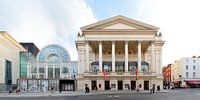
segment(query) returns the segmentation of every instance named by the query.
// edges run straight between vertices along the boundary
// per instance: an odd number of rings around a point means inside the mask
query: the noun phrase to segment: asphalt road
[[[102,94],[92,95],[74,96],[68,96],[54,97],[48,96],[50,97],[0,97],[0,100],[200,100],[200,89],[179,89],[177,90],[173,90],[167,93],[157,93],[153,94],[145,93],[123,93],[117,94],[119,93],[113,94]]]

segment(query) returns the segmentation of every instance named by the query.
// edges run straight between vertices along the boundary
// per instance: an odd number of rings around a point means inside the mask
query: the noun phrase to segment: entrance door
[[[63,91],[75,91],[75,84],[74,80],[60,80],[59,85],[59,89],[61,89]]]
[[[136,81],[131,81],[131,90],[135,90],[136,88]]]
[[[144,81],[144,90],[149,90],[149,81]]]
[[[97,90],[97,84],[96,79],[95,81],[91,81],[91,84],[92,90]]]
[[[110,90],[110,81],[105,81],[105,90]]]
[[[118,81],[118,90],[123,90],[123,81]]]

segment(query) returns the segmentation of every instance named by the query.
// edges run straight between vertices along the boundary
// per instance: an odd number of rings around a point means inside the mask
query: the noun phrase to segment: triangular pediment
[[[147,24],[136,20],[132,19],[119,15],[120,16],[117,16],[107,19],[91,24],[86,26],[82,27],[81,28],[82,31],[87,30],[111,30],[115,29],[116,31],[116,29],[125,30],[158,30],[159,28],[152,25]]]
[[[104,29],[139,29],[137,27],[131,26],[121,23],[117,23],[115,24],[101,28]]]

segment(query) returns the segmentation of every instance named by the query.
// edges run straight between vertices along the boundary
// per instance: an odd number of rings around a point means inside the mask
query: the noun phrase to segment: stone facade
[[[26,51],[19,43],[10,36],[7,32],[2,32],[1,30],[0,35],[0,52],[1,50],[0,59],[0,91],[4,91],[8,89],[11,86],[16,84],[17,83],[16,81],[18,77],[19,79],[19,69],[20,63],[19,65],[20,59],[19,61],[20,54],[19,56],[21,50],[22,51]],[[8,80],[10,84],[9,85],[5,83],[7,77],[6,74],[6,66],[7,68],[6,62],[10,62],[11,66],[11,71],[10,71],[11,76]]]
[[[162,39],[162,35],[160,32],[158,35],[159,28],[151,25],[122,16],[116,16],[87,26],[81,27],[81,33],[78,33],[76,44],[77,49],[78,53],[78,65],[77,90],[83,90],[86,83],[90,89],[94,89],[95,86],[99,90],[125,90],[130,89],[134,90],[137,86],[141,86],[141,90],[148,90],[153,84],[158,85],[162,88],[163,77],[162,76],[162,47],[164,43]],[[107,77],[105,81],[103,73],[105,69]],[[139,80],[136,80],[136,76],[139,76]],[[136,75],[136,69],[138,70],[138,74]]]

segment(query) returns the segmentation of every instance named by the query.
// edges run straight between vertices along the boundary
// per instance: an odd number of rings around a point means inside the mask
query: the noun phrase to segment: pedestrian
[[[87,93],[91,92],[90,91],[89,87],[87,87]]]
[[[140,92],[140,86],[137,86],[137,90],[136,88],[137,92]]]
[[[12,88],[10,88],[8,93],[11,94],[13,92]]]
[[[88,88],[86,83],[85,86],[85,94],[88,93]]]
[[[19,86],[16,90],[16,93],[19,94],[20,93],[20,89]]]
[[[51,87],[51,93],[54,94],[54,89],[55,88]]]
[[[157,89],[157,91],[160,91],[160,86],[158,84]]]
[[[153,84],[152,92],[155,93],[155,84]]]

